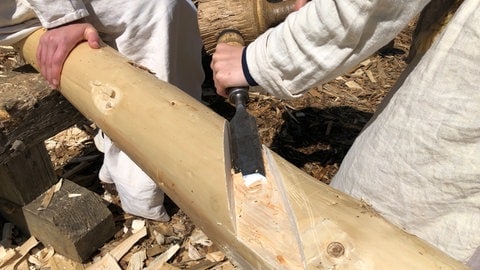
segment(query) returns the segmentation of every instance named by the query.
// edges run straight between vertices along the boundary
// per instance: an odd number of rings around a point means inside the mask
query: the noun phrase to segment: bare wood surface
[[[235,205],[243,203],[236,202],[230,168],[225,129],[227,122],[196,100],[190,97],[174,86],[158,80],[151,75],[130,65],[126,59],[108,47],[92,51],[86,44],[81,44],[71,53],[62,73],[61,92],[88,118],[96,122],[132,159],[136,161],[206,234],[222,248],[231,260],[247,269],[292,269],[285,266],[286,260],[298,260],[284,255],[284,251],[268,244],[262,247],[274,256],[255,250],[249,241],[241,238],[236,222],[242,213],[235,211]],[[466,267],[414,236],[406,233],[385,220],[363,203],[331,188],[315,179],[286,161],[269,149],[265,149],[266,167],[271,169],[266,181],[275,181],[278,191],[273,191],[290,219],[289,227],[298,238],[300,262],[291,261],[300,265],[296,269],[331,269],[337,267],[344,269],[465,269]],[[39,31],[28,38],[20,47],[26,60],[34,64],[35,52],[39,36]],[[253,219],[244,222],[252,226],[272,225],[276,221],[275,217],[270,220],[255,223]],[[266,207],[277,205],[267,196],[258,196]],[[256,239],[269,238],[268,231],[263,229]],[[272,235],[272,243],[284,241]]]

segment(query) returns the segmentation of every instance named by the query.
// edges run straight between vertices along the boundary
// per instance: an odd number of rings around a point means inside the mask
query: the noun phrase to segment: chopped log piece
[[[100,197],[96,194],[68,180],[64,180],[61,189],[55,192],[50,203],[47,208],[42,208],[42,202],[44,195],[40,196],[29,204],[25,206],[23,211],[28,228],[31,234],[35,236],[45,245],[49,245],[53,246],[56,252],[73,260],[82,261],[89,259],[90,255],[94,252],[113,236],[114,230],[113,216]],[[77,194],[81,194],[81,196],[68,197],[72,193]]]

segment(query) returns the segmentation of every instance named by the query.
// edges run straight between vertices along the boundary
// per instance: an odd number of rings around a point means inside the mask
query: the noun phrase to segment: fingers
[[[93,26],[89,25],[90,26],[87,26],[84,32],[84,39],[87,40],[88,43],[91,48],[96,49],[100,48],[100,39],[99,35],[97,31]]]
[[[59,87],[60,78],[64,63],[68,55],[72,48],[68,48],[63,45],[59,45],[54,51],[53,54],[49,59],[49,72],[47,75],[47,79],[55,89]]]
[[[62,67],[56,67],[58,66],[57,62],[59,57],[58,48],[59,43],[52,39],[51,35],[43,35],[40,40],[38,49],[37,50],[37,60],[41,75],[48,81],[50,87],[54,89],[58,87],[59,83],[59,71]]]
[[[219,43],[216,47],[215,53],[212,56],[212,60],[210,66],[213,72],[213,78],[218,95],[225,97],[227,97],[226,88],[233,87],[237,87],[248,86],[248,84],[243,73],[241,58],[242,52],[244,47],[240,46],[236,46],[230,45],[223,43]]]
[[[42,75],[48,82],[50,87],[55,89],[59,87],[60,83],[61,72],[64,64],[71,50],[81,41],[86,40],[91,48],[99,48],[101,40],[97,31],[91,24],[85,23],[74,23],[46,31],[42,36],[40,40],[36,55],[39,69]]]

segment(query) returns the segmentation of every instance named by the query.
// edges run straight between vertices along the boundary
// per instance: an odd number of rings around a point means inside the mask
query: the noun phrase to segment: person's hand
[[[36,56],[39,68],[42,75],[48,82],[51,87],[55,89],[59,87],[60,81],[60,77],[63,65],[68,55],[75,46],[82,41],[86,40],[91,48],[100,48],[100,38],[96,29],[90,23],[82,23],[73,23],[48,30],[41,36],[36,54]]]
[[[213,77],[217,93],[221,96],[227,97],[226,88],[233,87],[239,87],[248,86],[248,84],[243,73],[242,65],[241,61],[242,53],[244,46],[239,46],[231,45],[224,43],[219,43],[216,47],[215,52],[212,56],[212,60],[210,65],[213,72]]]
[[[306,4],[309,0],[297,0],[295,1],[294,10],[296,11],[298,10]]]

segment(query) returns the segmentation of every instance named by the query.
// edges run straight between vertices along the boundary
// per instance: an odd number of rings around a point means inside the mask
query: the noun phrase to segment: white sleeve
[[[25,5],[21,2],[13,0],[0,0],[0,45],[11,45],[20,40],[35,30],[40,28],[40,24],[37,18],[35,13],[29,7]]]
[[[56,27],[88,16],[89,14],[82,0],[20,0],[27,2],[35,12],[43,27],[48,28]]]
[[[246,56],[248,68],[253,79],[268,92],[280,98],[292,98],[300,95],[312,87],[321,84],[346,72],[365,59],[393,39],[423,8],[429,0],[411,1],[383,0],[364,1],[338,0],[313,0],[298,11],[289,15],[283,23],[261,35],[247,47]]]

